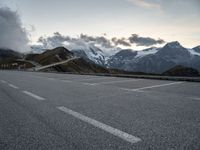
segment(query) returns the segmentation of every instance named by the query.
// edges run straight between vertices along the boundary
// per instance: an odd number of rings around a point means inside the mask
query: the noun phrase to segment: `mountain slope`
[[[77,59],[70,61],[67,63],[60,65],[55,66],[52,68],[45,69],[44,71],[50,71],[48,70],[54,71],[63,72],[67,72],[84,73],[108,73],[110,72],[109,69],[107,69],[101,66],[90,62],[85,60],[86,59],[81,58],[77,58]]]
[[[178,65],[179,66],[176,66],[168,70],[161,75],[170,76],[183,76],[190,77],[199,76],[199,74],[197,70],[192,68],[182,66]]]
[[[22,58],[22,54],[19,53],[9,49],[0,49],[0,60],[9,59],[18,59]]]
[[[58,47],[52,50],[48,50],[40,54],[30,54],[26,56],[26,60],[34,61],[42,65],[46,65],[62,61],[66,60],[73,57],[74,55],[74,54],[65,48],[63,47]]]

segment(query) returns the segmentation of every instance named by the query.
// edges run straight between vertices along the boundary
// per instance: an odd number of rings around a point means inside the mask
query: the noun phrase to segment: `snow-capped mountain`
[[[97,64],[102,65],[104,66],[105,64],[106,58],[104,57],[106,57],[102,50],[98,48],[93,46],[94,47],[90,47],[86,49],[73,49],[72,52],[77,56],[90,59],[92,61]]]
[[[200,46],[196,46],[198,47],[194,47],[194,48],[190,50],[191,53],[195,55],[199,55],[200,53]]]
[[[188,49],[181,46],[179,42],[170,42],[172,43],[167,43],[164,47],[160,48],[158,48],[152,47],[154,48],[147,49],[140,51],[124,50],[119,52],[113,56],[108,60],[107,66],[111,68],[124,69],[130,71],[142,72],[153,73],[161,73],[177,65],[184,65],[182,66],[192,67],[200,71],[200,54],[199,47],[197,47],[193,49]]]

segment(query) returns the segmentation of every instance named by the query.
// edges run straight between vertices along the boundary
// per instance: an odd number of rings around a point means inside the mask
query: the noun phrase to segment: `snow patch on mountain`
[[[136,54],[135,58],[140,58],[148,55],[157,53],[158,52],[158,48],[154,48],[156,47],[148,49],[147,50],[137,51],[137,56]]]
[[[200,53],[197,52],[193,49],[188,49],[188,51],[189,51],[191,55],[195,55],[200,56]]]

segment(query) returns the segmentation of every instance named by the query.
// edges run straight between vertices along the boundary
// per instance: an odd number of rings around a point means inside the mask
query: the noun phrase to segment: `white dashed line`
[[[6,81],[2,80],[0,81],[3,83],[8,83]]]
[[[23,93],[34,98],[38,100],[44,100],[46,99],[37,95],[27,91],[23,91]]]
[[[15,89],[19,89],[20,88],[12,84],[8,84],[9,86]]]
[[[177,84],[180,84],[184,82],[172,82],[174,83],[163,84],[151,86],[134,89],[131,89],[121,88],[122,90],[133,91],[137,91],[147,89],[156,88],[166,86]]]
[[[136,143],[141,141],[141,139],[139,138],[122,131],[105,124],[88,117],[81,114],[65,107],[63,106],[59,107],[57,107],[60,111],[64,112],[70,115],[87,123],[103,130],[107,132],[124,140],[131,143]]]

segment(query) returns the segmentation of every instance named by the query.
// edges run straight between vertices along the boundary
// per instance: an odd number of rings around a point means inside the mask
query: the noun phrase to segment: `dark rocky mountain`
[[[176,66],[168,70],[161,75],[170,76],[181,76],[190,77],[199,76],[199,72],[195,69],[187,67],[186,67],[180,65]]]
[[[111,69],[107,69],[101,66],[94,63],[91,63],[91,61],[88,61],[83,58],[77,58],[79,59],[72,60],[67,63],[59,65],[49,68],[48,68],[42,71],[49,71],[64,72],[81,73],[111,73]]]
[[[58,47],[52,50],[47,50],[44,52],[40,54],[29,54],[26,56],[26,60],[33,61],[40,64],[41,65],[46,65],[51,64],[62,61],[66,60],[73,57],[74,56],[73,52],[70,51],[63,47]]]
[[[22,58],[22,54],[19,53],[9,49],[0,49],[0,60],[7,59],[15,59],[18,58],[16,59]]]
[[[24,69],[29,68],[35,66],[33,65],[29,62],[23,61],[24,54],[19,53],[15,51],[7,49],[0,49],[0,69],[17,69],[22,68]]]

